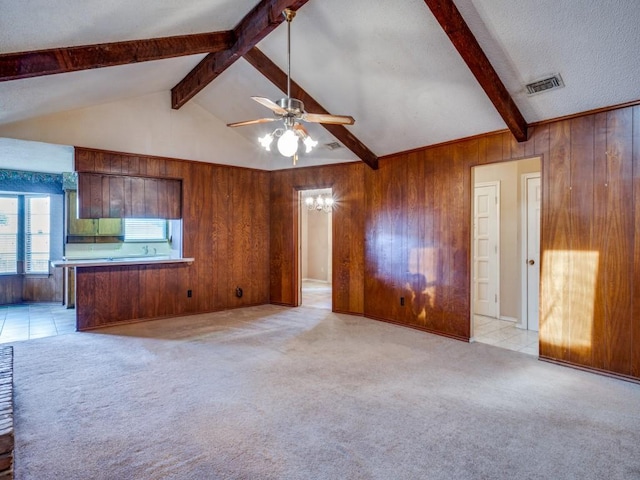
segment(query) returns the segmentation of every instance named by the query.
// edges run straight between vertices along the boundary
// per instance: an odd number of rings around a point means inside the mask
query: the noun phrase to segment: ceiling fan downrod
[[[296,15],[296,11],[288,8],[282,11],[287,23],[287,98],[290,99],[291,97],[290,91],[291,73],[291,46],[290,48],[291,40],[291,22]]]

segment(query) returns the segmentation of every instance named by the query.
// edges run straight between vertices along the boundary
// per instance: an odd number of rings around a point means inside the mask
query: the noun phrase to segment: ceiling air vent
[[[342,148],[342,146],[340,143],[336,142],[326,143],[325,146],[326,148],[331,151]]]
[[[526,85],[527,94],[531,96],[553,89],[564,87],[563,80],[559,74],[555,74],[555,75],[530,83]]]

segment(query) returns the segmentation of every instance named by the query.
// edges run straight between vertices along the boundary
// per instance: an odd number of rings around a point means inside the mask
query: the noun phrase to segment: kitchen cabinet
[[[181,210],[182,184],[181,180],[173,179],[87,173],[78,172],[78,212],[80,218],[150,218],[177,219],[181,218]]]
[[[118,236],[123,235],[123,223],[121,219],[117,218],[101,218],[97,220],[97,235]]]
[[[118,241],[123,235],[123,223],[121,218],[87,218],[89,219],[78,218],[78,204],[76,191],[67,191],[68,198],[67,202],[68,206],[67,231],[67,243],[79,243],[96,242],[96,237],[110,237],[110,241]],[[106,241],[109,239],[102,239]]]
[[[79,219],[77,212],[77,191],[68,191],[68,217],[67,234],[73,236],[94,236],[97,232],[97,223],[95,219]]]

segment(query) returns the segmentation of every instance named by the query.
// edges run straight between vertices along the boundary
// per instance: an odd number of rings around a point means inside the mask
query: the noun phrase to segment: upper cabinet
[[[68,197],[68,217],[67,234],[70,236],[95,236],[97,233],[97,219],[79,219],[77,209],[77,195],[76,191],[68,191],[67,195]]]
[[[153,218],[176,219],[181,218],[182,181],[176,179],[141,177],[136,176],[78,172],[78,218]]]
[[[118,218],[99,218],[87,219],[79,218],[77,209],[78,205],[76,191],[70,190],[67,193],[67,243],[84,243],[111,242],[122,241],[123,235],[122,219]]]

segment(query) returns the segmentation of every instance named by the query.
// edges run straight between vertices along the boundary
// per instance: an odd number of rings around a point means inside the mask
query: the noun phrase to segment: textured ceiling
[[[357,123],[347,128],[378,156],[507,128],[505,124],[422,0],[311,0],[301,8],[292,24],[292,78],[331,113],[352,115]],[[530,123],[640,99],[640,62],[636,61],[640,45],[640,4],[635,0],[454,0],[459,9],[524,116]],[[57,0],[0,0],[0,53],[224,30],[232,29],[257,2],[253,0],[145,0],[134,2],[119,0]],[[0,83],[0,125],[51,114],[169,90],[195,66],[203,56],[194,56]],[[269,115],[269,111],[250,100],[251,94],[277,99],[284,95],[244,60],[238,61],[191,100],[224,124]],[[336,140],[321,127],[311,125],[310,132],[322,145],[304,161],[308,165],[357,160],[347,148],[331,151],[321,146]],[[286,24],[280,25],[257,46],[282,69],[286,71]],[[566,83],[564,88],[534,96],[524,94],[523,84],[559,72]],[[273,124],[239,128],[220,141],[258,147],[254,140],[272,128]],[[290,167],[290,163],[274,154],[271,169]],[[235,164],[252,166],[252,158],[234,158]]]
[[[637,58],[640,47],[640,3],[636,0],[517,0],[457,0],[456,4],[523,114],[529,123],[550,119],[640,99],[640,63]],[[539,95],[527,96],[524,90],[525,84],[554,73],[560,73],[565,83],[565,88]]]

